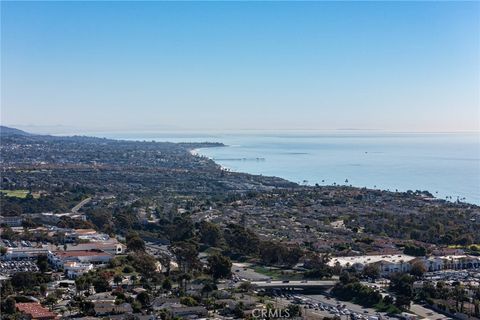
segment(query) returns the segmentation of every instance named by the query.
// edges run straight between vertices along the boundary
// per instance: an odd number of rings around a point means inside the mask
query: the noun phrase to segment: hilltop
[[[28,133],[22,130],[5,126],[0,126],[0,136],[29,136],[33,134],[29,133]]]

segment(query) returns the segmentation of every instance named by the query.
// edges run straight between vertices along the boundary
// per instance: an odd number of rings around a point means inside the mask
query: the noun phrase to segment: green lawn
[[[381,312],[385,312],[391,314],[398,314],[402,311],[396,307],[397,306],[391,304],[387,305],[382,301],[378,303],[373,307],[378,311]]]
[[[27,190],[0,190],[0,192],[5,194],[6,196],[10,197],[25,198],[30,192]]]
[[[274,280],[298,280],[303,279],[303,275],[299,273],[295,272],[287,272],[280,270],[282,269],[275,268],[271,268],[263,266],[255,266],[251,268],[256,272],[270,277]]]

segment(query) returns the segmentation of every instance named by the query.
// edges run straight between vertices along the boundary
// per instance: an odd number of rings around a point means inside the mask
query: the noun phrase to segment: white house
[[[105,265],[114,257],[110,254],[102,251],[96,250],[79,250],[77,251],[48,251],[48,260],[56,269],[62,268],[63,270],[66,262],[76,261],[75,262],[91,264],[94,266],[100,266]]]
[[[66,273],[67,277],[71,279],[75,279],[83,274],[88,272],[94,268],[93,264],[89,263],[83,263],[75,261],[67,261],[63,263],[63,268]]]
[[[331,266],[334,266],[338,264],[343,267],[352,267],[359,271],[362,271],[366,265],[374,264],[378,265],[381,275],[385,276],[396,272],[406,272],[410,271],[411,267],[411,263],[416,257],[411,256],[403,254],[397,254],[393,255],[372,255],[356,256],[336,257],[331,259],[328,264]]]

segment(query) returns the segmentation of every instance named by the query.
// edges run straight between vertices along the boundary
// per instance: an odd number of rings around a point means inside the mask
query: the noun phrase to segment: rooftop
[[[405,262],[406,263],[415,259],[416,257],[411,256],[403,254],[395,254],[393,255],[373,255],[355,256],[337,257],[330,259],[329,265],[334,266],[337,262],[341,264],[340,265],[344,266],[348,264],[352,265],[357,264],[362,264],[362,265],[374,263],[384,261],[384,262],[395,263]]]
[[[110,254],[99,250],[73,250],[71,251],[56,251],[55,254],[60,257],[70,257],[89,256],[111,256]]]
[[[34,302],[29,302],[31,303],[16,303],[16,308],[21,312],[25,313],[29,315],[34,319],[43,318],[56,318],[57,315],[46,308],[45,308],[38,303]]]

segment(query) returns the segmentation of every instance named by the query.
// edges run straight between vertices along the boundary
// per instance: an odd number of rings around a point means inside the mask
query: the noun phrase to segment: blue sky
[[[480,129],[480,66],[480,2],[2,2],[1,75],[2,124],[49,131],[172,130],[312,129],[317,130],[358,129],[400,131],[459,131]]]

